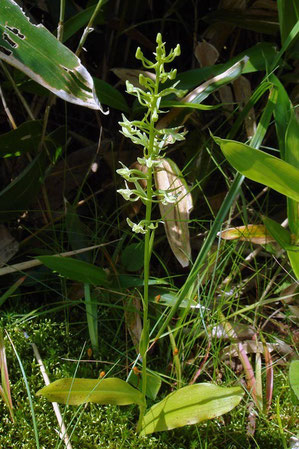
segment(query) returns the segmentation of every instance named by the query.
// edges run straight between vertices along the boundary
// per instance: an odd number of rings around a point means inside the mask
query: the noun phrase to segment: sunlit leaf
[[[90,402],[104,405],[108,404],[115,405],[143,404],[143,400],[141,392],[134,388],[126,382],[117,378],[93,379],[75,378],[67,378],[63,379],[60,379],[39,390],[36,394],[38,396],[42,396],[52,402],[57,402],[72,405],[78,405]]]
[[[79,58],[53,36],[42,24],[36,25],[32,24],[18,5],[12,0],[1,0],[0,33],[0,58],[17,68],[34,80],[64,100],[93,109],[102,110],[101,105],[96,97],[92,78],[89,73],[80,62]]]
[[[243,390],[239,387],[226,388],[211,384],[205,383],[186,386],[168,395],[160,402],[151,407],[143,419],[140,434],[143,435],[198,423],[205,420],[212,419],[228,412],[238,405],[243,396]]]
[[[49,256],[41,256],[36,258],[45,265],[52,270],[65,277],[72,280],[85,283],[96,285],[107,285],[108,281],[106,272],[100,267],[84,262],[85,261],[64,257],[51,255]]]
[[[146,392],[146,396],[151,399],[155,400],[162,384],[161,378],[160,378],[159,374],[152,371],[151,371],[147,373]],[[142,383],[142,373],[140,372],[135,374],[134,372],[133,372],[129,380],[130,384],[137,388],[141,391]]]
[[[223,153],[232,166],[242,174],[250,179],[268,186],[293,199],[299,202],[299,169],[284,161],[278,158],[239,142],[231,140],[222,139],[215,137],[216,143],[220,146]]]
[[[294,360],[290,363],[289,374],[289,378],[291,387],[296,396],[297,400],[299,400],[299,360]]]

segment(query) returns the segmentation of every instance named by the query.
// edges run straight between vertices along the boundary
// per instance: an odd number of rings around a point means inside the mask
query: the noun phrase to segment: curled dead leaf
[[[258,244],[264,244],[269,243],[275,241],[268,232],[264,225],[254,225],[248,224],[250,225],[230,228],[220,232],[218,234],[222,239],[229,240],[234,240],[247,241]]]
[[[192,197],[190,193],[187,185],[180,171],[174,162],[169,159],[163,159],[160,166],[156,168],[154,173],[156,188],[159,190],[171,193],[171,195],[177,195],[177,201],[173,203],[162,204],[160,201],[159,205],[160,211],[168,241],[174,255],[183,267],[188,267],[191,256],[190,238],[188,224],[189,217],[193,207]]]

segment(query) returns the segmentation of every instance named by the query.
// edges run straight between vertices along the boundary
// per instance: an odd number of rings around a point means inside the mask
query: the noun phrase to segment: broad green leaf
[[[161,378],[158,373],[156,373],[152,371],[151,371],[147,373],[146,392],[146,396],[151,399],[155,400],[160,389],[162,383]],[[142,385],[142,374],[140,373],[136,374],[133,372],[130,377],[129,380],[130,384],[137,388],[141,391]]]
[[[265,185],[299,202],[299,169],[278,158],[239,142],[231,140],[221,139],[215,136],[216,143],[220,146],[223,153],[232,166],[242,174],[250,179]]]
[[[43,256],[37,257],[38,260],[52,270],[65,277],[72,280],[84,283],[95,285],[108,285],[107,275],[105,271],[101,268],[96,266],[77,259],[69,258],[58,256],[53,256]]]
[[[36,393],[37,396],[42,396],[52,402],[57,402],[72,405],[79,405],[90,402],[104,405],[108,404],[115,405],[125,405],[134,404],[143,405],[143,399],[141,393],[126,382],[117,378],[107,378],[103,379],[65,378],[56,381],[43,388]]]
[[[1,0],[0,33],[0,58],[17,68],[62,99],[76,104],[98,110],[102,108],[95,94],[94,86],[92,78],[89,73],[80,62],[79,58],[53,36],[42,24],[36,25],[32,24],[18,5],[12,0]]]
[[[112,86],[106,82],[97,78],[93,78],[94,83],[97,95],[101,103],[108,106],[121,111],[128,113],[130,109],[123,95],[116,89]]]
[[[249,224],[246,226],[240,226],[232,228],[226,229],[218,233],[221,238],[225,240],[234,240],[247,241],[258,244],[264,244],[275,241],[275,240],[269,233],[264,225],[253,225]]]
[[[290,233],[278,223],[275,221],[267,217],[263,217],[263,221],[268,231],[271,235],[279,244],[285,250],[298,252],[299,250],[299,245],[293,244],[292,243],[292,238]]]
[[[144,435],[156,432],[168,430],[188,425],[196,424],[200,422],[217,417],[228,412],[238,405],[244,395],[243,390],[239,387],[227,388],[205,383],[188,386],[180,389],[168,395],[160,402],[151,407],[151,408],[144,417],[142,422],[140,434]]]
[[[9,185],[0,192],[0,222],[3,222],[11,220],[17,217],[28,208],[39,192],[49,163],[46,153],[44,151],[39,153],[20,175],[15,178]]]
[[[289,374],[289,379],[291,387],[296,396],[297,400],[299,400],[299,360],[294,360],[290,363]]]
[[[18,156],[26,152],[36,153],[39,143],[41,139],[42,131],[42,121],[32,120],[34,121],[28,121],[23,123],[16,129],[0,135],[0,156],[5,158],[14,156]]]
[[[131,244],[126,247],[121,254],[121,261],[127,271],[131,271],[132,272],[140,270],[143,266],[144,262],[144,244],[141,240],[141,242]]]

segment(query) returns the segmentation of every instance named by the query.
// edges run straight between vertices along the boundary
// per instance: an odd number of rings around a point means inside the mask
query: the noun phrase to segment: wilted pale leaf
[[[156,188],[160,190],[167,191],[172,195],[177,195],[177,201],[171,204],[169,203],[165,204],[159,203],[161,217],[164,223],[166,233],[169,244],[175,256],[180,263],[184,267],[188,266],[191,256],[190,238],[188,224],[189,217],[193,207],[192,197],[189,191],[186,183],[181,173],[175,163],[169,159],[163,159],[160,166],[155,169],[155,180]]]
[[[200,104],[212,93],[216,91],[227,84],[231,82],[240,76],[249,59],[247,56],[243,56],[239,61],[232,65],[226,70],[219,74],[211,78],[194,89],[190,92],[184,97],[180,101],[183,103]],[[164,128],[168,128],[172,125],[177,123],[181,125],[186,119],[186,112],[182,112],[178,109],[173,109],[163,117],[163,118],[159,120],[157,127],[160,129]]]
[[[235,98],[240,107],[240,110],[242,110],[246,104],[247,104],[251,97],[252,92],[251,91],[251,86],[249,80],[242,75],[233,82],[233,87]],[[244,121],[246,130],[247,138],[252,138],[255,133],[256,129],[256,125],[254,108],[252,108],[247,115]]]
[[[140,434],[143,435],[199,423],[199,422],[217,417],[232,410],[241,400],[243,396],[243,390],[239,387],[226,388],[211,384],[205,383],[186,386],[170,394],[150,409],[143,419]]]
[[[219,53],[217,49],[211,44],[205,41],[201,42],[198,42],[195,48],[194,53],[195,57],[200,64],[202,68],[203,67],[214,65],[217,60],[219,56]]]
[[[128,301],[128,305],[124,308],[125,316],[126,327],[127,327],[132,340],[134,347],[139,355],[139,345],[142,331],[141,310],[141,301],[139,297],[134,296],[131,301]]]
[[[264,225],[254,225],[248,224],[250,225],[230,228],[220,232],[217,234],[223,239],[228,240],[232,240],[249,241],[253,243],[260,244],[264,244],[276,241],[269,233]]]
[[[37,392],[37,396],[43,396],[52,402],[57,402],[72,405],[78,405],[90,402],[101,404],[124,405],[135,404],[142,405],[143,401],[142,394],[126,382],[117,378],[95,379],[80,379],[66,378],[55,381]]]
[[[151,72],[147,71],[139,70],[135,69],[119,68],[113,68],[115,69],[111,69],[111,70],[118,78],[124,82],[128,81],[134,86],[139,88],[144,89],[144,86],[140,85],[139,82],[139,75],[141,74],[154,80],[155,78],[155,74]]]
[[[18,5],[12,0],[1,0],[0,31],[0,59],[17,68],[41,85],[66,101],[94,109],[102,109],[95,93],[93,81],[89,73],[81,63],[78,57],[60,42],[41,24],[37,25],[32,24]]]
[[[19,246],[18,243],[12,236],[4,225],[0,225],[0,267],[7,263],[7,261],[13,257],[18,250]]]

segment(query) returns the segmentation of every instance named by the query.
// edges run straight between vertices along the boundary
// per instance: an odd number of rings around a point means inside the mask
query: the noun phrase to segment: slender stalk
[[[62,42],[63,36],[64,18],[65,14],[65,0],[60,0],[60,14],[58,26],[57,31],[57,39],[61,42]]]
[[[143,336],[145,344],[145,349],[142,361],[142,390],[144,405],[140,409],[140,413],[138,427],[140,426],[146,409],[146,399],[147,377],[147,353],[149,345],[149,335],[148,314],[149,292],[150,261],[151,257],[151,240],[152,232],[148,231],[145,235],[144,260],[144,281],[143,304],[143,324],[144,332]],[[153,155],[154,151],[155,127],[155,122],[154,117],[157,116],[157,97],[159,89],[159,63],[156,72],[156,80],[155,84],[153,108],[151,112],[150,120],[149,143],[147,158],[149,158]],[[147,173],[147,186],[146,215],[145,217],[146,223],[150,223],[151,219],[152,207],[153,185],[153,171],[152,167],[149,167]]]
[[[80,40],[78,47],[76,51],[76,55],[79,56],[84,45],[88,35],[92,30],[93,23],[102,6],[104,0],[99,0],[97,5],[88,23],[88,24],[84,30],[83,34]]]

